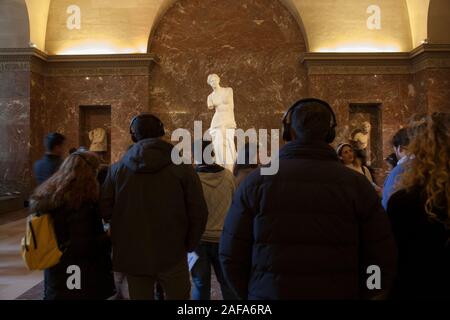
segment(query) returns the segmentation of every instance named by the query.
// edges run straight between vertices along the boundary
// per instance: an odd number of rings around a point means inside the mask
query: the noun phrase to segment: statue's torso
[[[236,128],[236,125],[234,115],[234,111],[233,92],[231,88],[221,88],[220,92],[214,92],[209,95],[208,100],[208,104],[215,106],[215,113],[212,120],[211,124],[211,128],[225,127],[228,128]]]
[[[358,133],[354,136],[354,140],[358,143],[359,143],[361,149],[366,149],[368,145],[369,139],[369,134],[359,133]]]

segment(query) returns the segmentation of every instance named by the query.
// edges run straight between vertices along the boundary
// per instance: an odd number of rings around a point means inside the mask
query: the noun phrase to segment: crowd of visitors
[[[390,171],[383,185],[359,157],[349,142],[343,141],[334,149],[338,124],[333,110],[327,102],[316,99],[305,99],[297,102],[287,111],[282,121],[284,146],[279,151],[279,171],[274,175],[263,175],[257,160],[253,161],[249,144],[237,152],[244,155],[245,163],[236,163],[233,173],[218,164],[197,159],[193,165],[172,163],[171,156],[174,146],[164,140],[164,124],[153,114],[140,114],[130,122],[130,136],[133,144],[119,161],[106,168],[102,167],[98,155],[83,149],[74,149],[64,160],[65,136],[53,132],[45,138],[46,155],[33,166],[37,186],[30,199],[31,213],[50,214],[62,255],[58,264],[45,270],[45,299],[107,299],[118,298],[144,299],[211,300],[212,269],[219,283],[223,299],[355,299],[450,298],[450,274],[450,113],[436,113],[415,117],[394,135],[392,142],[393,152],[385,158]],[[83,275],[81,290],[71,290],[66,286],[67,268],[70,264],[79,266]],[[373,265],[380,271],[381,287],[367,285]],[[202,155],[210,148],[211,141],[203,140]],[[127,283],[126,293],[118,294],[122,283]]]

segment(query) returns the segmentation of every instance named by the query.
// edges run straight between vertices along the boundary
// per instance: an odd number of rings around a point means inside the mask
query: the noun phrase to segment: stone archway
[[[300,54],[306,51],[305,41],[297,21],[280,1],[268,0],[246,0],[237,2],[225,0],[179,0],[164,15],[155,31],[150,50],[161,60],[151,69],[149,83],[149,98],[150,110],[161,117],[169,129],[184,128],[192,130],[194,120],[202,120],[204,126],[209,126],[213,113],[206,108],[206,99],[211,90],[206,82],[207,75],[214,72],[221,76],[223,85],[233,87],[234,91],[236,122],[239,128],[280,128],[280,120],[287,107],[296,100],[307,95],[307,74],[300,62]]]

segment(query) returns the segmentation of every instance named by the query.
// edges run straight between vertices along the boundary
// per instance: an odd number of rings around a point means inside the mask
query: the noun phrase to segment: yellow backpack
[[[25,237],[23,237],[21,245],[22,257],[29,270],[41,270],[49,268],[57,264],[61,257],[62,253],[58,246],[57,239],[54,230],[51,218],[49,214],[42,214],[40,215],[32,214],[28,217]]]

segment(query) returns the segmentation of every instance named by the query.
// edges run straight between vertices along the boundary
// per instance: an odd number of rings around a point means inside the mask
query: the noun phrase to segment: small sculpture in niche
[[[210,74],[207,79],[207,83],[212,87],[213,91],[207,98],[207,105],[210,110],[215,109],[215,113],[213,117],[209,131],[211,136],[216,159],[216,162],[221,165],[230,170],[233,168],[236,157],[236,150],[234,140],[234,136],[236,125],[234,114],[234,107],[233,88],[224,88],[220,86],[220,77],[216,74]]]
[[[368,121],[362,122],[362,128],[355,131],[351,139],[353,142],[353,146],[355,150],[358,157],[360,157],[364,165],[370,165],[371,160],[370,157],[370,141],[371,125]]]
[[[107,152],[107,134],[105,129],[101,128],[97,128],[92,130],[89,132],[89,138],[91,142],[91,146],[90,146],[89,150],[95,152]]]

